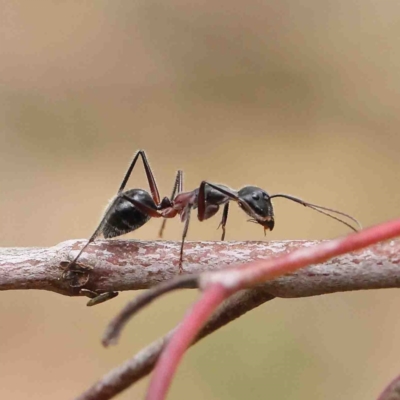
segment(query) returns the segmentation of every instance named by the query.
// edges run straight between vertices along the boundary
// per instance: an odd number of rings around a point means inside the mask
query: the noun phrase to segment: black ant
[[[107,208],[98,226],[88,241],[73,260],[68,265],[63,274],[63,279],[69,279],[69,272],[75,272],[79,273],[88,268],[77,262],[84,250],[101,234],[106,238],[116,237],[138,229],[152,218],[165,218],[159,232],[161,238],[167,219],[172,218],[179,214],[181,221],[185,223],[181,243],[179,263],[179,269],[182,273],[183,248],[189,225],[191,210],[198,208],[198,219],[202,221],[210,218],[218,212],[220,206],[224,205],[221,223],[222,233],[221,239],[224,241],[230,201],[236,201],[246,214],[252,218],[248,221],[257,223],[263,226],[265,231],[274,229],[274,214],[271,199],[281,197],[288,199],[313,209],[348,226],[351,230],[358,231],[355,227],[330,213],[347,217],[361,227],[358,221],[349,215],[336,210],[316,205],[286,194],[277,194],[270,196],[263,189],[253,186],[248,186],[236,191],[224,185],[202,181],[199,187],[190,192],[183,192],[183,171],[178,171],[175,180],[171,197],[164,197],[160,202],[160,197],[156,182],[144,151],[140,150],[135,155],[124,177],[116,195]],[[142,189],[132,189],[124,192],[125,187],[140,155],[142,159],[151,194]],[[90,303],[98,304],[93,291],[89,297],[95,297]],[[110,292],[110,298],[115,296],[115,292]],[[103,292],[102,298],[108,297]]]

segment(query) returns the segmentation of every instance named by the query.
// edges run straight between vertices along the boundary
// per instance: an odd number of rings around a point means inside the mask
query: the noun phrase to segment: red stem
[[[400,376],[397,376],[385,389],[380,395],[378,399],[379,400],[399,400],[400,398]]]
[[[189,311],[161,355],[153,373],[146,398],[146,400],[160,400],[165,398],[175,372],[179,363],[185,352],[193,342],[200,330],[205,324],[216,308],[227,298],[231,295],[231,291],[228,290],[221,285],[215,284],[204,291],[201,297]]]
[[[298,250],[276,258],[246,264],[238,268],[205,275],[202,284],[204,291],[202,296],[185,317],[162,354],[153,374],[146,399],[151,400],[161,400],[165,398],[174,374],[184,353],[193,341],[200,330],[217,307],[227,298],[235,292],[245,287],[251,286],[288,273],[309,265],[319,263],[333,257],[366,247],[372,244],[400,235],[400,219],[387,222],[348,236],[317,245],[313,247]]]
[[[312,247],[299,249],[284,255],[266,260],[257,261],[242,265],[239,268],[206,274],[200,278],[200,284],[203,289],[216,283],[220,283],[236,291],[253,286],[295,271],[306,266],[323,262],[331,258],[364,248],[372,244],[395,237],[400,235],[400,219],[396,219],[341,238],[335,239]]]

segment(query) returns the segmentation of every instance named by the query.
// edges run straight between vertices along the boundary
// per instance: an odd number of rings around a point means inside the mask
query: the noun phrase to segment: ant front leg
[[[185,223],[183,232],[180,250],[179,267],[179,272],[180,274],[184,272],[182,265],[183,261],[183,252],[185,239],[187,235],[190,220],[191,210],[193,206],[190,204],[188,204],[181,216],[182,219],[184,219]]]
[[[218,227],[222,227],[222,233],[221,240],[225,240],[226,229],[226,225],[228,217],[229,207],[229,202],[239,200],[236,192],[225,185],[217,185],[204,181],[200,184],[197,201],[198,203],[198,219],[202,221],[212,217],[218,212],[220,206],[224,204],[222,219]]]
[[[223,185],[215,185],[205,181],[200,184],[197,201],[198,205],[198,219],[201,221],[205,220],[213,216],[218,212],[220,205],[225,204],[221,221],[218,227],[222,227],[222,233],[221,240],[225,240],[226,229],[226,225],[228,217],[229,207],[229,201],[233,200],[237,200],[237,195],[235,191]]]

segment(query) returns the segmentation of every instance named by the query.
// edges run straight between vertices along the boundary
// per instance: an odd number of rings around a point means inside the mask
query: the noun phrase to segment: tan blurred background
[[[237,187],[253,183],[272,193],[285,192],[353,214],[367,226],[398,216],[400,196],[398,189],[400,133],[400,2],[387,0],[358,2],[346,0],[218,2],[154,1],[5,1],[0,1],[0,181],[0,246],[50,246],[68,239],[89,237],[110,197],[114,194],[133,153],[141,147],[147,151],[163,195],[169,195],[176,169],[184,168],[186,188],[193,189],[203,178]],[[182,364],[170,394],[171,399],[296,399],[373,399],[400,370],[399,292],[386,290],[332,295],[318,298],[273,301],[224,329],[191,350]],[[105,350],[98,341],[108,320],[135,294],[126,292],[113,301],[88,310],[83,299],[71,299],[48,292],[1,292],[0,313],[0,397],[10,399],[71,399],[106,372],[176,324],[197,296],[195,292],[171,295],[142,313],[127,329],[119,346]],[[275,201],[276,228],[266,239],[330,238],[349,232],[344,226],[285,200]],[[262,228],[248,222],[242,212],[233,206],[226,236],[230,240],[263,240]],[[218,217],[201,224],[194,219],[188,239],[218,240]],[[155,239],[160,221],[152,221],[128,238]],[[148,383],[146,379],[117,398],[122,399],[142,398]],[[178,220],[168,223],[166,238],[179,240],[182,227]],[[136,170],[129,188],[145,186],[142,169]]]

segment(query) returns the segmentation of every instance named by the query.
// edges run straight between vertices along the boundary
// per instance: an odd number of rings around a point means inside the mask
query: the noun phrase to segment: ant
[[[264,227],[264,233],[274,228],[274,215],[271,199],[279,197],[285,198],[324,214],[344,224],[354,231],[358,231],[355,227],[338,217],[330,214],[331,213],[346,217],[361,227],[358,221],[349,215],[336,210],[306,202],[290,195],[282,194],[269,195],[263,189],[253,186],[246,186],[236,191],[224,185],[202,181],[199,187],[190,192],[183,192],[183,172],[178,169],[170,199],[165,196],[161,201],[158,188],[145,152],[141,149],[135,155],[124,177],[116,195],[112,200],[106,210],[97,228],[77,255],[67,266],[63,274],[63,279],[69,279],[69,272],[75,272],[80,273],[84,270],[90,268],[77,262],[84,250],[101,234],[106,238],[116,237],[138,229],[152,218],[164,218],[158,235],[162,237],[167,219],[172,218],[179,214],[181,221],[185,223],[181,242],[179,264],[179,271],[183,272],[182,264],[184,243],[188,230],[192,209],[198,209],[198,219],[202,221],[211,218],[219,211],[220,206],[224,205],[222,217],[220,224],[222,231],[221,241],[225,239],[226,227],[230,201],[236,201],[246,214],[251,217],[250,222],[258,223]],[[139,157],[142,159],[151,194],[143,189],[132,189],[124,191],[126,185]],[[115,292],[104,293],[96,297],[96,293],[90,292],[92,300],[88,303],[97,304],[105,299],[115,297]]]

